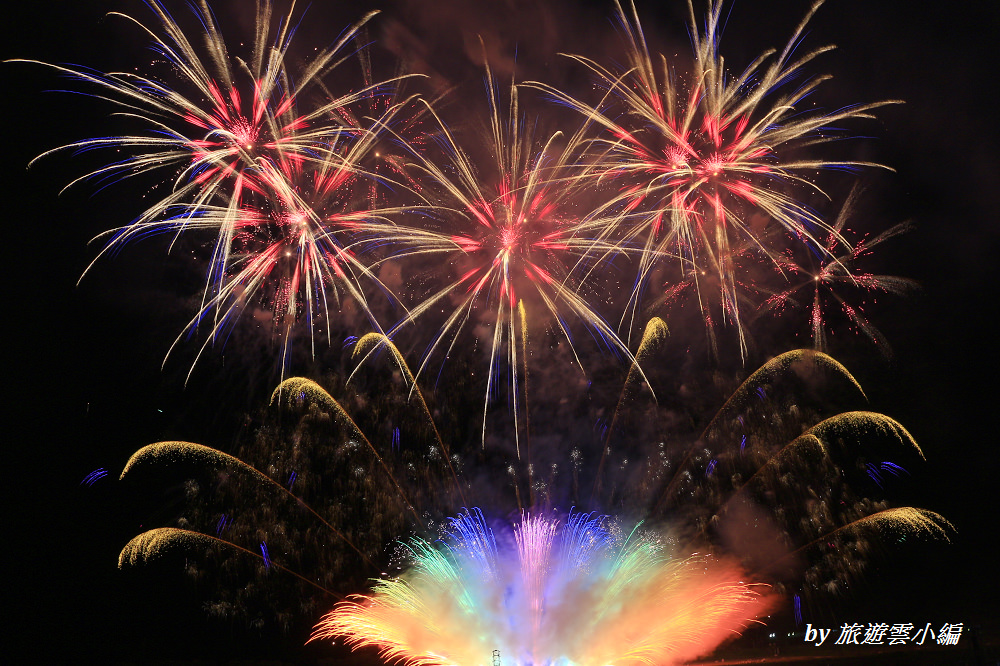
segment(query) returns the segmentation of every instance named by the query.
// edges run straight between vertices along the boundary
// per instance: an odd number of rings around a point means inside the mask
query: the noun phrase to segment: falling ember
[[[676,664],[708,653],[766,612],[770,605],[736,567],[705,556],[677,557],[670,553],[665,534],[637,526],[628,534],[606,517],[571,512],[562,520],[542,515],[524,515],[509,535],[496,536],[477,509],[454,518],[442,539],[436,542],[415,538],[407,543],[413,566],[398,579],[378,581],[371,595],[358,595],[337,605],[314,629],[312,640],[341,638],[352,647],[377,646],[383,659],[421,666],[484,664],[496,649],[505,665],[570,663],[591,666],[634,664]]]

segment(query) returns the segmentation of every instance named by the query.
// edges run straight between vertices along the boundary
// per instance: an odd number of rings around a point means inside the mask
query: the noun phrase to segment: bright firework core
[[[315,628],[312,639],[342,638],[353,647],[377,646],[383,658],[418,665],[486,665],[496,649],[502,664],[577,664],[590,666],[679,663],[707,653],[734,636],[768,608],[769,602],[752,589],[738,568],[704,556],[677,557],[670,552],[667,534],[636,526],[630,533],[606,517],[571,512],[564,518],[525,514],[509,533],[495,534],[478,510],[455,517],[440,540],[433,542],[415,537],[406,544],[411,566],[399,579],[378,581],[371,596],[358,595],[336,606]]]
[[[496,269],[504,276],[504,290],[513,307],[524,291],[522,282],[549,284],[554,279],[548,267],[555,260],[551,252],[565,247],[565,242],[560,241],[562,234],[559,223],[553,219],[551,210],[517,212],[504,204],[493,206],[488,217],[489,224],[476,233],[465,236],[457,236],[453,239],[474,262],[474,267],[463,276],[464,280],[475,282]]]

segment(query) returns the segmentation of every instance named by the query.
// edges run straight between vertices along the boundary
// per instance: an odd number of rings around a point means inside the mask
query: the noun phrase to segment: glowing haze
[[[629,534],[604,517],[572,512],[562,520],[544,515],[523,515],[510,534],[495,534],[477,510],[459,515],[437,543],[414,537],[406,545],[413,565],[399,578],[378,581],[370,595],[357,595],[337,605],[315,628],[312,639],[342,639],[352,647],[377,646],[383,659],[417,665],[489,665],[498,651],[501,664],[574,664],[600,666],[608,664],[676,664],[707,653],[737,634],[770,606],[769,601],[747,582],[738,568],[702,555],[678,557],[671,552],[667,535],[635,527]]]

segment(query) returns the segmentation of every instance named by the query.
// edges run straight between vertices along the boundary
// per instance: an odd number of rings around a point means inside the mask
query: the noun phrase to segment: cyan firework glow
[[[490,665],[494,649],[499,651],[501,664],[574,664],[600,666],[631,664],[675,664],[704,654],[733,637],[770,606],[737,567],[699,554],[678,558],[671,553],[665,533],[635,527],[629,534],[606,517],[571,512],[563,518],[525,514],[509,533],[495,534],[478,509],[453,518],[443,538],[434,542],[415,537],[406,543],[413,565],[399,578],[377,581],[371,595],[357,595],[337,605],[315,628],[311,640],[340,638],[353,647],[377,646],[383,659],[417,665]]]

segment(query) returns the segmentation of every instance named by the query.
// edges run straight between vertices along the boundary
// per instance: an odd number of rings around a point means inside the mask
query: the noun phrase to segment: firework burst
[[[553,132],[540,142],[518,106],[517,88],[512,85],[506,110],[490,71],[486,72],[489,104],[487,160],[456,137],[427,102],[418,104],[400,92],[406,73],[378,83],[361,42],[369,14],[298,68],[290,65],[296,8],[276,20],[269,0],[257,2],[255,34],[245,59],[233,54],[205,0],[192,7],[205,44],[198,44],[158,0],[151,1],[152,28],[123,14],[150,36],[164,75],[49,67],[83,82],[146,131],[84,140],[45,152],[115,150],[128,156],[76,179],[117,180],[166,172],[168,192],[127,225],[107,232],[101,258],[132,240],[163,233],[175,237],[195,230],[214,234],[200,309],[180,336],[205,335],[194,362],[248,307],[272,322],[285,370],[293,327],[304,327],[312,341],[332,334],[331,310],[358,311],[374,330],[385,331],[368,298],[379,292],[395,303],[395,294],[375,277],[374,267],[400,275],[429,255],[448,256],[449,274],[427,287],[391,333],[441,310],[417,376],[433,357],[448,356],[471,320],[490,354],[483,422],[507,372],[516,432],[523,433],[529,332],[533,338],[545,322],[582,368],[571,330],[580,320],[604,348],[631,359],[625,343],[638,324],[645,293],[658,289],[665,272],[671,273],[654,305],[671,305],[684,293],[695,299],[715,350],[715,327],[733,323],[744,355],[748,346],[744,325],[760,294],[779,294],[760,313],[789,298],[798,287],[764,285],[764,277],[795,281],[801,271],[769,243],[776,231],[816,250],[828,273],[860,285],[872,276],[851,274],[849,258],[830,248],[845,243],[838,224],[827,224],[799,195],[821,193],[812,176],[822,169],[856,169],[870,164],[802,157],[802,150],[840,136],[833,125],[863,117],[882,103],[848,107],[831,113],[803,109],[806,99],[826,77],[807,77],[803,68],[828,47],[794,55],[815,5],[780,53],[765,52],[738,77],[728,77],[718,46],[722,2],[711,0],[703,30],[688,3],[695,56],[692,74],[681,80],[663,57],[650,54],[637,14],[616,4],[629,66],[611,69],[583,56],[570,56],[589,70],[606,95],[594,105],[542,83],[532,83],[586,119],[575,133]],[[636,265],[637,280],[619,299],[607,286],[608,266],[624,254]],[[844,300],[843,311],[868,336],[880,341],[875,328]],[[621,328],[606,324],[601,301],[623,311]],[[343,65],[348,59],[359,64],[354,87]],[[419,223],[399,222],[420,207]],[[887,277],[877,288],[895,289]]]
[[[280,165],[262,159],[252,179],[244,182],[249,194],[240,194],[227,206],[203,207],[198,216],[197,225],[215,230],[225,242],[215,245],[209,284],[199,311],[177,341],[211,316],[211,334],[202,346],[202,351],[254,301],[270,311],[274,329],[284,342],[282,358],[286,360],[294,326],[305,321],[314,353],[318,332],[324,329],[329,340],[331,329],[330,311],[341,308],[350,300],[376,330],[381,330],[370,308],[363,284],[377,285],[392,298],[391,293],[371,271],[365,256],[375,254],[393,233],[391,217],[405,208],[368,208],[370,175],[357,165],[362,155],[369,151],[377,135],[368,132],[359,138],[314,149],[308,162],[287,161]]]
[[[767,51],[756,59],[738,77],[730,77],[718,48],[722,0],[710,0],[704,28],[700,28],[690,0],[688,4],[694,64],[690,77],[681,81],[665,57],[650,54],[634,5],[628,13],[616,2],[617,17],[628,51],[628,68],[609,68],[584,56],[569,56],[589,69],[606,95],[594,106],[543,83],[531,83],[582,114],[587,121],[584,131],[596,126],[604,135],[590,143],[594,155],[589,177],[618,185],[618,194],[604,206],[618,218],[606,230],[642,244],[637,281],[629,302],[633,321],[654,266],[665,256],[674,258],[684,278],[694,283],[702,312],[716,311],[738,331],[741,350],[746,348],[737,259],[748,244],[768,254],[760,235],[767,225],[775,224],[810,243],[819,231],[834,231],[792,193],[797,190],[820,191],[810,177],[818,170],[877,166],[870,163],[795,157],[800,149],[832,140],[837,135],[832,127],[844,121],[870,117],[869,111],[890,102],[851,106],[829,113],[806,111],[804,101],[826,77],[805,78],[802,67],[832,47],[819,48],[800,56],[794,55],[807,22],[821,3],[815,3],[781,52]],[[712,316],[705,316],[707,326],[714,327]]]
[[[167,171],[169,192],[130,224],[112,231],[103,254],[148,234],[205,231],[213,237],[202,304],[184,332],[208,331],[206,347],[252,306],[271,317],[286,359],[293,328],[304,322],[312,339],[331,332],[330,310],[356,308],[374,331],[360,336],[350,358],[355,365],[386,349],[404,397],[351,394],[341,403],[309,379],[283,381],[271,402],[284,424],[261,429],[255,455],[237,458],[193,443],[165,442],[139,450],[122,473],[130,479],[163,462],[210,470],[207,480],[184,485],[188,498],[212,498],[170,527],[143,532],[122,551],[120,567],[145,563],[170,548],[235,548],[261,571],[289,571],[327,595],[346,591],[363,564],[374,572],[385,544],[412,529],[429,535],[435,521],[484,496],[501,515],[501,491],[514,495],[523,520],[498,539],[478,511],[452,519],[442,541],[408,538],[411,570],[334,609],[313,635],[379,647],[385,657],[420,665],[478,663],[497,648],[516,662],[667,663],[701,655],[765,607],[740,577],[752,569],[784,589],[836,591],[862,569],[868,539],[895,531],[947,540],[951,525],[932,511],[890,508],[883,491],[924,455],[902,426],[883,415],[853,410],[828,419],[827,405],[811,408],[801,393],[777,400],[788,374],[807,379],[810,392],[828,373],[850,390],[861,389],[845,369],[823,355],[800,351],[777,358],[755,373],[699,434],[672,430],[679,423],[696,424],[697,409],[636,406],[641,387],[661,389],[647,374],[668,335],[665,322],[653,317],[634,355],[598,309],[627,301],[622,325],[631,333],[660,266],[680,271],[657,301],[693,294],[713,336],[717,320],[735,325],[744,353],[747,294],[772,294],[760,312],[797,304],[796,295],[816,287],[811,314],[816,347],[824,346],[820,286],[871,339],[881,338],[862,314],[832,290],[844,286],[902,292],[905,280],[860,272],[854,262],[900,229],[850,244],[843,216],[829,225],[803,200],[823,191],[810,179],[817,170],[872,166],[867,163],[800,158],[800,150],[832,139],[831,124],[867,117],[877,103],[828,113],[803,111],[805,98],[823,81],[801,72],[824,48],[795,57],[809,13],[780,53],[764,53],[737,78],[728,77],[718,47],[722,2],[710,0],[705,28],[699,30],[689,1],[695,64],[691,77],[679,84],[665,58],[651,56],[635,10],[616,10],[629,51],[628,67],[609,68],[577,55],[606,93],[596,105],[534,82],[585,119],[578,132],[545,134],[531,127],[519,106],[517,86],[503,94],[487,68],[487,142],[478,148],[448,128],[430,102],[410,103],[390,81],[376,84],[362,52],[360,85],[349,94],[333,94],[323,79],[342,64],[366,17],[296,72],[288,65],[294,10],[273,31],[270,2],[257,4],[257,30],[248,61],[232,57],[205,2],[194,6],[207,46],[198,50],[158,0],[150,0],[159,27],[146,30],[174,78],[55,68],[86,83],[147,129],[146,134],[88,139],[51,151],[113,149],[130,155],[82,178],[116,180]],[[591,442],[558,421],[541,464],[521,452],[527,425],[529,356],[544,356],[536,340],[551,333],[564,358],[584,367],[573,333],[578,327],[630,362],[618,406],[574,413],[574,421],[597,421]],[[434,358],[476,354],[481,344],[489,357],[482,426],[507,373],[516,452],[485,452],[439,430],[434,396],[428,402],[416,384]],[[365,288],[390,290],[375,274],[389,266],[401,273],[436,261],[433,279],[395,326],[380,326]],[[685,548],[672,552],[666,531],[620,532],[609,519],[572,513],[557,521],[552,507],[588,503],[588,508],[679,523]],[[405,329],[437,317],[415,373],[395,344]],[[620,257],[638,262],[632,292],[601,294],[606,268]],[[410,436],[386,416],[391,402],[418,405],[425,438]],[[239,587],[233,607],[269,599],[272,583],[258,575],[259,587]],[[772,266],[786,285],[768,292],[743,266]],[[679,554],[703,548],[745,559],[740,568]],[[774,528],[753,534],[772,549],[752,553],[740,540],[760,523]],[[453,420],[464,419],[477,395],[455,397]],[[775,251],[774,237],[801,244],[800,253]],[[366,435],[362,414],[392,439]],[[581,496],[580,471],[594,486],[589,498]],[[699,638],[692,639],[691,613],[699,614]],[[804,568],[801,559],[820,550],[823,556]]]
[[[377,282],[358,258],[355,243],[377,248],[383,222],[393,209],[375,206],[370,190],[386,179],[361,165],[379,140],[372,127],[389,127],[409,100],[378,104],[370,100],[385,96],[402,77],[374,84],[367,75],[364,84],[345,94],[335,95],[322,81],[347,60],[360,29],[375,14],[369,14],[294,72],[287,63],[297,18],[293,2],[288,14],[275,23],[270,0],[257,2],[255,34],[248,59],[232,55],[213,14],[204,0],[192,7],[205,41],[201,50],[159,1],[147,3],[159,22],[152,28],[129,16],[113,13],[141,27],[170,74],[162,77],[125,72],[103,73],[46,65],[98,89],[94,95],[118,105],[122,115],[144,126],[147,133],[86,139],[42,153],[35,161],[56,152],[108,149],[131,155],[73,180],[121,180],[156,171],[171,174],[171,190],[128,225],[102,234],[106,244],[98,259],[129,241],[163,233],[175,236],[194,230],[215,232],[201,308],[180,337],[206,323],[209,333],[199,355],[257,297],[257,304],[271,311],[276,332],[282,339],[286,359],[291,326],[305,319],[311,336],[329,325],[330,300],[341,306],[341,291],[378,327],[365,296],[361,277]],[[378,105],[378,117],[368,117],[363,111]]]
[[[171,216],[179,205],[193,217],[201,206],[212,202],[221,193],[234,202],[240,202],[244,184],[253,177],[263,158],[277,164],[306,161],[316,145],[324,145],[345,130],[345,122],[331,123],[340,109],[372,95],[373,87],[320,103],[307,113],[299,110],[301,97],[343,60],[343,52],[359,28],[371,15],[349,30],[332,46],[322,51],[295,77],[287,70],[286,57],[293,34],[293,11],[281,21],[276,35],[271,33],[272,9],[270,1],[258,1],[255,37],[249,61],[231,55],[211,10],[203,1],[193,8],[207,43],[203,53],[191,43],[181,26],[158,0],[147,3],[160,23],[152,29],[131,16],[112,13],[138,25],[152,40],[152,47],[169,69],[170,77],[144,76],[128,72],[96,73],[40,63],[98,88],[96,95],[124,109],[120,114],[136,119],[149,129],[147,134],[104,137],[83,140],[42,153],[35,161],[56,152],[98,149],[124,150],[134,155],[98,169],[71,182],[67,187],[86,179],[119,179],[163,169],[176,173],[172,192],[148,208],[132,225],[114,232],[117,243],[145,230],[143,223]]]
[[[887,356],[891,353],[888,341],[865,315],[862,304],[846,297],[844,293],[859,292],[875,295],[880,293],[902,295],[918,288],[917,282],[903,277],[866,272],[859,267],[877,245],[908,231],[912,226],[908,223],[898,224],[872,238],[865,235],[859,238],[845,227],[852,216],[862,189],[856,187],[848,197],[819,247],[808,243],[790,248],[775,257],[775,268],[788,278],[785,288],[771,295],[759,308],[758,316],[774,311],[804,308],[808,310],[811,335],[814,348],[822,351],[828,349],[827,332],[830,328],[830,310],[839,310],[854,329],[874,342]]]
[[[575,146],[561,146],[562,133],[554,134],[535,152],[535,138],[519,112],[517,87],[511,85],[508,108],[503,111],[495,80],[487,68],[486,77],[490,114],[488,152],[495,161],[481,169],[433,110],[428,111],[440,124],[439,140],[449,159],[444,166],[424,157],[409,167],[439,193],[434,213],[444,221],[443,227],[399,228],[396,237],[404,247],[401,256],[447,254],[455,278],[419,302],[393,332],[449,302],[455,305],[431,342],[417,373],[418,377],[436,352],[450,355],[470,318],[492,330],[486,343],[491,357],[484,406],[483,437],[485,441],[486,410],[504,364],[508,370],[516,433],[524,399],[529,333],[545,322],[556,328],[581,368],[568,317],[584,322],[607,347],[631,358],[631,353],[582,292],[583,284],[574,272],[591,256],[624,252],[623,246],[593,237],[604,221],[576,211],[577,198],[583,196],[582,181],[574,176],[569,162]]]

